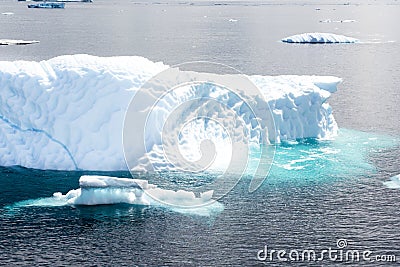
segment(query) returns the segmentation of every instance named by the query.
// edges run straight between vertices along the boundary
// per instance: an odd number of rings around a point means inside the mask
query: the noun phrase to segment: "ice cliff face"
[[[67,170],[81,169],[88,170],[126,170],[122,141],[122,132],[125,113],[132,97],[139,88],[153,76],[169,67],[161,63],[155,63],[141,57],[111,57],[105,58],[86,55],[63,56],[40,62],[17,61],[13,62],[0,62],[0,166],[20,165],[31,168]],[[309,137],[328,138],[336,135],[337,127],[330,107],[326,101],[341,80],[335,77],[303,76],[250,76],[249,80],[253,81],[264,95],[265,103],[260,99],[258,105],[269,105],[273,114],[276,127],[277,141]],[[161,153],[157,149],[153,153]],[[154,138],[150,135],[145,138]]]

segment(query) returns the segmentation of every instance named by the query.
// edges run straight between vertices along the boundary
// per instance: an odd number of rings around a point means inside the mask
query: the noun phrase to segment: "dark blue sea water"
[[[163,208],[117,205],[85,207],[79,206],[32,206],[38,199],[51,197],[54,192],[66,192],[79,187],[78,180],[82,174],[104,174],[129,178],[130,173],[119,172],[109,173],[68,172],[33,170],[20,167],[0,167],[0,265],[41,266],[243,266],[264,265],[257,258],[257,252],[266,246],[274,250],[336,249],[339,238],[348,241],[348,249],[372,251],[372,255],[397,255],[397,265],[400,259],[400,216],[399,191],[386,188],[382,183],[400,172],[399,136],[400,36],[395,25],[399,24],[400,6],[394,1],[360,3],[335,1],[331,3],[289,2],[224,2],[156,3],[105,0],[87,4],[67,4],[66,10],[28,10],[25,3],[0,1],[0,12],[14,12],[12,16],[0,15],[0,39],[37,39],[42,43],[28,46],[0,47],[0,60],[41,60],[64,54],[87,53],[102,56],[139,55],[170,64],[196,60],[209,60],[233,66],[248,74],[303,74],[332,75],[345,78],[339,89],[329,100],[341,130],[335,141],[302,140],[295,144],[283,144],[279,147],[270,175],[256,192],[248,193],[250,178],[244,177],[234,189],[220,201],[224,206],[224,210],[211,216],[189,215]],[[359,45],[307,46],[282,44],[278,40],[289,35],[310,31],[327,31],[356,37],[367,42]],[[339,265],[345,263],[326,259],[321,262],[297,262],[298,265]],[[390,266],[396,263],[361,261],[352,265]],[[354,23],[319,23],[325,19],[356,19]],[[276,258],[267,265],[283,265]],[[179,174],[169,174],[164,176],[179,180]]]

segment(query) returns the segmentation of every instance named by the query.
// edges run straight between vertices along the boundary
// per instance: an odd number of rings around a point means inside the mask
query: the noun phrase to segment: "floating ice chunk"
[[[21,40],[5,39],[0,39],[0,45],[26,45],[30,44],[39,43],[39,41],[34,40],[28,41],[30,40]]]
[[[67,204],[76,205],[98,205],[122,203],[147,205],[162,206],[166,206],[171,205],[180,208],[189,208],[194,206],[209,205],[212,201],[213,190],[211,190],[200,194],[197,198],[193,192],[181,190],[176,191],[163,189],[159,188],[155,185],[149,184],[147,180],[101,176],[83,175],[79,180],[80,188],[69,191],[65,196],[58,192],[53,194],[53,197],[66,200]]]
[[[323,43],[354,43],[359,42],[359,40],[354,38],[348,37],[343,35],[339,35],[330,33],[320,33],[317,32],[313,33],[305,33],[291,36],[284,38],[280,41],[290,43],[308,43],[312,44]]]
[[[64,195],[60,192],[55,192],[52,197],[22,201],[14,204],[12,208],[39,206],[53,207],[54,206],[65,206],[72,205],[77,206],[84,205],[84,206],[121,204],[122,203],[136,205],[141,205],[165,208],[178,212],[188,214],[206,216],[210,216],[222,212],[224,208],[221,203],[212,200],[213,191],[208,191],[200,194],[199,198],[192,192],[181,190],[176,191],[157,188],[157,186],[150,184],[145,180],[134,179],[105,176],[91,176],[87,175],[80,178],[80,188],[71,190]]]
[[[342,79],[337,77],[331,76],[315,76],[313,79],[313,83],[318,87],[331,93],[333,93],[337,91],[337,88],[338,84],[342,82]]]
[[[352,19],[341,20],[337,20],[325,19],[327,20],[322,20],[319,22],[324,23],[352,23],[357,21]]]
[[[387,188],[394,189],[399,189],[400,187],[400,174],[395,176],[394,176],[390,178],[390,181],[383,182],[383,183]]]
[[[356,22],[356,20],[348,19],[346,20],[342,20],[339,22],[344,23],[349,23]]]

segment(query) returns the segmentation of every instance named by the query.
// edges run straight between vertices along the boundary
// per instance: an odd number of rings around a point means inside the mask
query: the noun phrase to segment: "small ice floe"
[[[342,20],[339,22],[344,23],[352,23],[357,21],[355,20],[349,19],[347,20]]]
[[[206,204],[210,201],[213,194],[212,191],[202,193],[198,199],[193,192],[180,190],[178,191],[168,190],[159,188],[155,185],[151,184],[146,180],[125,178],[102,176],[85,175],[80,178],[79,182],[80,188],[69,192],[65,195],[57,194],[57,197],[64,197],[68,204],[83,205],[98,205],[122,203],[159,206],[166,205],[171,205],[181,207],[188,207]]]
[[[177,191],[159,188],[157,185],[151,184],[146,180],[92,175],[85,175],[80,177],[79,182],[80,188],[71,190],[65,194],[59,192],[55,192],[52,197],[28,200],[15,203],[11,208],[17,208],[37,206],[45,207],[68,206],[93,206],[98,205],[127,204],[145,206],[150,206],[168,209],[177,212],[187,214],[205,216],[211,216],[220,213],[224,208],[223,204],[213,200],[213,190],[204,192],[197,196],[192,191],[177,190]]]
[[[344,20],[338,20],[324,19],[326,20],[321,20],[318,22],[323,23],[352,23],[357,21],[355,20],[350,19]]]
[[[395,176],[394,176],[390,178],[390,181],[383,182],[383,183],[387,188],[394,189],[400,189],[400,174]]]
[[[33,40],[29,41],[25,40],[20,40],[4,39],[0,39],[0,45],[25,45],[30,44],[39,43],[39,41]]]
[[[330,33],[321,33],[315,32],[317,33],[305,33],[291,36],[284,38],[280,41],[290,43],[305,43],[309,44],[328,43],[354,43],[359,42],[359,40],[354,38],[348,37],[343,35],[339,35]]]

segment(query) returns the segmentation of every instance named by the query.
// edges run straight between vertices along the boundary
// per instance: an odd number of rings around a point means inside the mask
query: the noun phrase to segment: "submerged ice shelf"
[[[12,62],[0,62],[0,142],[0,166],[18,165],[31,168],[65,170],[126,170],[121,134],[125,112],[131,99],[142,85],[153,76],[169,67],[161,62],[156,63],[141,57],[98,57],[86,55],[62,56],[45,61],[37,62],[18,61]],[[257,76],[247,76],[262,91],[263,97],[255,98],[256,106],[265,109],[270,106],[276,127],[276,143],[301,138],[331,138],[337,134],[337,126],[327,99],[336,90],[341,78],[320,76]],[[194,87],[183,95],[175,95],[166,107],[187,99],[198,97],[205,99],[211,96],[231,104],[242,118],[249,118],[248,110],[242,108],[243,104],[229,94],[219,94],[212,85],[207,85],[198,90]],[[153,145],[147,152],[157,158],[159,154],[160,136],[159,129],[152,129],[146,137]],[[211,123],[206,126],[210,132],[216,131],[215,126]],[[188,142],[186,152],[191,153],[193,146]],[[162,117],[164,108],[157,110]]]
[[[189,188],[184,191],[166,190],[168,183],[152,180],[153,174],[148,174],[140,177],[148,180],[122,178],[90,175],[81,176],[78,189],[65,188],[63,192],[58,192],[51,194],[59,189],[58,181],[53,181],[58,185],[44,195],[49,197],[38,198],[32,194],[31,199],[20,201],[5,207],[10,215],[30,207],[49,207],[124,204],[129,205],[160,208],[191,215],[210,216],[218,215],[225,208],[221,201],[212,201],[213,192],[207,191],[196,192],[198,186],[211,181],[215,175],[199,176],[176,172],[166,173],[162,176],[162,180],[173,180],[179,188]],[[298,187],[315,186],[316,183],[321,184],[347,180],[363,176],[368,177],[376,173],[376,168],[368,159],[368,155],[399,145],[399,139],[394,137],[345,129],[340,129],[338,136],[332,140],[305,139],[296,141],[286,141],[277,146],[276,155],[269,174],[262,186],[284,188],[288,185]],[[390,181],[383,183],[390,188],[400,188],[399,176],[395,176]],[[243,181],[247,184],[252,178],[248,176],[243,176]],[[118,176],[122,173],[114,172],[110,175]],[[30,174],[30,170],[24,170]]]

